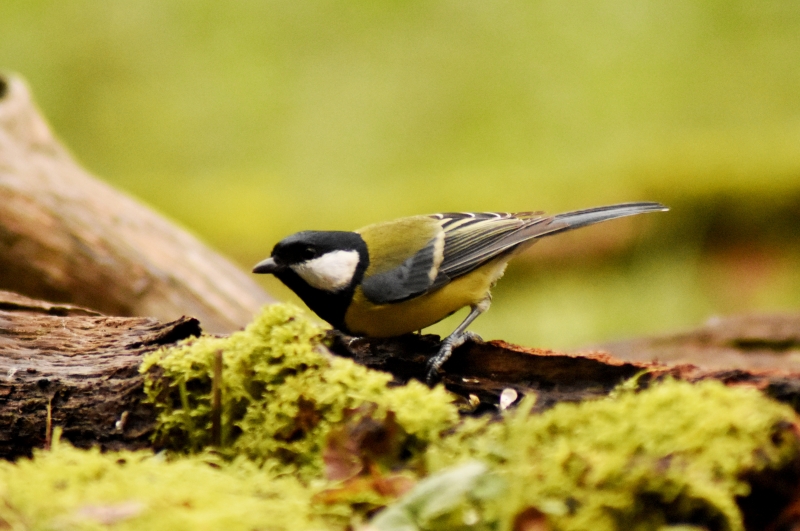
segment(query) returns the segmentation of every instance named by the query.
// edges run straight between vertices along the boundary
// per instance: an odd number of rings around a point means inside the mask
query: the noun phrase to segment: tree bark
[[[29,455],[34,447],[46,446],[56,426],[63,430],[63,438],[80,447],[99,445],[105,449],[133,449],[148,447],[155,423],[155,413],[151,405],[144,403],[143,378],[138,371],[144,354],[184,338],[201,334],[198,321],[187,316],[166,324],[152,318],[105,317],[89,310],[67,305],[55,305],[0,291],[0,458],[8,459]]]
[[[541,411],[563,401],[573,402],[604,397],[616,386],[637,375],[640,386],[669,377],[693,382],[710,379],[718,380],[728,385],[743,385],[756,388],[800,411],[800,370],[765,363],[750,368],[735,364],[738,357],[752,354],[749,350],[749,342],[772,341],[770,331],[781,330],[785,334],[800,334],[800,316],[770,316],[771,327],[764,328],[765,315],[740,316],[726,328],[731,343],[729,354],[737,350],[739,356],[730,356],[728,364],[718,363],[709,368],[690,363],[663,363],[640,356],[637,360],[617,358],[602,350],[574,353],[524,347],[500,341],[469,341],[454,351],[451,358],[442,368],[442,381],[450,391],[460,396],[477,413],[496,410],[518,401],[525,395],[535,395],[537,400],[535,409]],[[413,378],[425,381],[427,359],[438,351],[440,345],[438,336],[412,335],[384,340],[352,338],[333,331],[331,351],[372,368],[393,373],[396,383],[403,383]],[[699,352],[703,349],[693,344],[686,347],[687,356],[702,359],[709,357]],[[762,326],[763,336],[753,333],[758,326]],[[717,347],[710,344],[708,354],[713,354]],[[685,335],[703,334],[703,328]],[[748,338],[744,343],[736,343],[737,338]],[[636,341],[645,343],[654,339],[644,338]]]
[[[251,320],[253,314],[270,299],[253,279],[193,237],[130,197],[97,180],[80,167],[54,137],[45,121],[38,112],[24,83],[17,77],[0,77],[0,287],[37,298],[81,305],[110,315],[131,316],[151,316],[164,320],[175,319],[182,315],[192,315],[200,319],[209,331],[223,333],[237,329]]]

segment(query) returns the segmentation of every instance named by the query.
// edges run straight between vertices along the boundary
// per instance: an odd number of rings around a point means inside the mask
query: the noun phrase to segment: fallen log
[[[135,200],[98,180],[81,168],[52,134],[46,122],[38,112],[22,79],[0,75],[0,262],[0,288],[37,298],[81,305],[110,315],[131,316],[152,316],[162,320],[171,320],[183,315],[192,315],[200,319],[208,331],[224,333],[241,328],[270,299],[252,278],[191,235]]]
[[[56,426],[63,430],[63,438],[80,447],[98,445],[106,449],[137,448],[148,447],[155,425],[155,411],[144,400],[144,381],[138,370],[145,353],[201,333],[198,320],[186,317],[164,324],[153,318],[112,318],[81,307],[37,301],[8,292],[0,292],[0,458],[12,458],[30,454],[33,447],[45,447]],[[691,381],[717,379],[728,385],[745,385],[754,387],[800,410],[800,371],[735,368],[706,369],[690,364],[671,365],[654,362],[624,361],[602,352],[574,354],[522,347],[499,341],[472,341],[457,349],[444,368],[442,383],[461,399],[464,411],[475,414],[509,407],[524,395],[536,394],[538,411],[564,401],[576,402],[605,396],[616,386],[637,375],[640,386],[667,377]],[[386,340],[351,338],[334,332],[330,333],[330,351],[372,368],[390,372],[398,385],[412,378],[424,380],[427,357],[439,349],[439,337],[410,335]]]
[[[709,368],[690,363],[665,363],[647,360],[644,355],[634,359],[619,358],[600,350],[572,353],[518,346],[502,341],[477,341],[473,340],[456,349],[450,360],[443,366],[442,381],[449,390],[460,396],[478,413],[507,406],[530,394],[537,396],[536,410],[541,411],[561,402],[577,402],[606,396],[614,387],[636,376],[641,387],[668,377],[693,382],[712,379],[728,384],[754,387],[800,411],[800,370],[773,365],[750,368],[732,363],[718,363]],[[425,381],[427,358],[436,353],[440,345],[438,335],[411,335],[387,340],[354,338],[333,331],[331,350],[336,354],[348,357],[371,368],[393,373],[396,383],[401,384],[413,378]],[[732,325],[727,328],[729,339],[739,336],[749,338],[743,345],[732,340],[728,349],[740,349],[740,356],[748,355],[750,342],[759,340],[753,333],[755,323],[763,324],[764,316],[739,317],[736,322],[741,334]],[[800,334],[800,320],[795,316],[771,316],[773,326],[763,328],[764,332],[779,329],[786,333],[794,326],[795,334]],[[697,357],[698,345],[692,344],[689,351]],[[762,340],[769,341],[771,336],[765,335]],[[650,340],[645,338],[636,341],[645,343]]]

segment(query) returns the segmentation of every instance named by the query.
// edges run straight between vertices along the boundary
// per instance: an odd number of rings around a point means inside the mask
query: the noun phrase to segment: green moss
[[[542,519],[554,530],[642,530],[703,528],[722,531],[742,531],[744,518],[737,502],[750,493],[750,478],[796,467],[800,453],[793,409],[768,399],[754,389],[726,387],[717,382],[690,383],[667,381],[640,392],[629,383],[605,399],[577,404],[561,404],[542,414],[532,416],[533,396],[499,419],[468,419],[457,425],[457,412],[442,387],[432,390],[416,383],[390,389],[388,376],[328,354],[321,343],[323,333],[291,306],[278,305],[267,308],[248,329],[226,338],[203,337],[150,355],[143,365],[147,393],[159,412],[158,441],[172,450],[169,454],[84,452],[58,443],[51,452],[36,452],[34,459],[0,464],[0,528],[25,529],[205,529],[340,529],[357,527],[371,510],[390,504],[369,526],[378,531],[464,530],[513,530],[520,514],[531,521]],[[211,376],[218,351],[224,363],[222,383],[225,445],[211,452]],[[412,485],[411,491],[392,503],[393,499]]]
[[[431,390],[415,380],[402,387],[388,388],[390,376],[358,365],[349,360],[330,355],[322,345],[322,330],[301,315],[300,310],[291,305],[274,305],[269,307],[247,328],[226,338],[204,337],[190,340],[175,348],[159,350],[145,358],[141,371],[147,375],[145,391],[158,410],[157,442],[173,450],[195,453],[211,443],[211,389],[215,354],[221,351],[223,359],[222,398],[223,455],[245,456],[259,464],[300,473],[307,478],[318,475],[323,468],[322,449],[332,427],[361,414],[382,420],[390,411],[400,429],[405,453],[414,455],[442,431],[453,426],[458,418],[451,396],[441,387]]]
[[[293,477],[276,477],[253,466],[213,467],[193,456],[171,461],[148,452],[114,452],[102,454],[97,450],[78,450],[66,444],[56,444],[51,451],[36,451],[33,460],[22,460],[17,463],[0,462],[0,528],[27,530],[97,530],[102,529],[163,531],[214,530],[247,531],[256,529],[285,530],[328,529],[343,528],[315,513],[311,502],[312,492]]]
[[[516,515],[530,506],[545,514],[555,530],[648,530],[675,523],[701,524],[713,529],[741,531],[744,522],[736,500],[751,492],[745,476],[786,467],[798,457],[798,440],[791,430],[796,415],[790,408],[768,399],[753,389],[726,387],[717,382],[691,383],[668,381],[638,394],[627,390],[603,400],[578,404],[562,404],[539,416],[528,414],[533,401],[527,398],[518,409],[507,414],[503,422],[468,421],[452,436],[431,447],[427,458],[433,471],[479,458],[507,485],[504,490],[484,512],[484,520],[509,530]],[[419,529],[438,528],[419,521]]]
[[[357,527],[365,511],[391,501],[393,485],[412,484],[420,476],[420,468],[371,473],[342,482],[326,481],[320,472],[323,439],[330,436],[342,461],[362,443],[353,434],[376,423],[391,432],[395,425],[404,431],[398,436],[406,450],[414,439],[417,452],[426,444],[425,463],[432,473],[369,523],[376,531],[461,530],[511,531],[520,513],[533,520],[544,518],[552,530],[599,530],[704,529],[742,531],[743,519],[736,500],[750,494],[748,479],[765,472],[790,469],[797,464],[799,448],[793,411],[751,389],[726,387],[714,381],[697,384],[667,381],[637,394],[630,384],[604,400],[558,406],[540,415],[531,415],[531,397],[499,421],[484,418],[467,420],[443,438],[437,429],[453,425],[451,413],[435,415],[432,410],[450,411],[448,401],[419,403],[420,391],[381,388],[371,375],[325,357],[313,362],[313,341],[297,354],[306,367],[284,375],[285,382],[318,372],[320,377],[301,380],[310,387],[302,393],[271,380],[274,389],[255,376],[262,368],[251,366],[243,383],[261,382],[260,399],[246,397],[240,432],[225,452],[167,456],[143,452],[98,452],[56,443],[52,451],[37,451],[33,460],[0,464],[0,528],[41,530],[48,529],[222,529],[341,529]],[[312,410],[322,416],[296,440],[285,441],[282,430],[298,427],[278,415],[270,416],[261,400],[269,396],[279,409],[288,396],[317,404]],[[302,337],[306,325],[291,308],[280,307],[269,310],[261,321],[272,324],[260,330],[276,341],[290,330]],[[169,423],[161,435],[179,433],[179,441],[205,437],[202,417],[164,408],[162,413]],[[150,389],[165,385],[164,393],[180,403],[179,384],[166,385],[170,363],[150,364],[152,373],[163,372]],[[200,405],[209,399],[197,392],[195,378],[184,380],[186,401]],[[199,372],[200,361],[187,355],[182,359]],[[153,358],[165,361],[181,349]],[[415,425],[412,406],[420,413]],[[360,382],[359,392],[348,390]],[[309,454],[295,455],[304,447]],[[361,403],[361,410],[347,409]]]

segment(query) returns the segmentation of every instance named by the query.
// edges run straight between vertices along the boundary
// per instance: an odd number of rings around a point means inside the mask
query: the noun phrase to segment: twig
[[[46,408],[46,435],[44,448],[47,452],[51,449],[53,428],[52,423],[52,404],[53,396],[49,396]]]

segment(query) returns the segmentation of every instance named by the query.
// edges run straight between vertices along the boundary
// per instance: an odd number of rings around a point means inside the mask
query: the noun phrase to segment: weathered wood
[[[519,346],[500,341],[483,342],[472,340],[457,349],[442,369],[442,381],[449,390],[459,395],[479,413],[499,408],[501,394],[506,390],[512,390],[516,401],[531,393],[537,397],[536,410],[543,410],[563,401],[574,402],[605,396],[616,386],[638,374],[641,386],[668,377],[690,381],[714,379],[729,385],[744,385],[757,388],[800,411],[800,371],[777,368],[765,369],[738,367],[734,365],[706,368],[687,363],[667,364],[651,361],[625,361],[601,351],[568,353]],[[331,350],[336,354],[351,358],[368,367],[392,373],[398,385],[414,378],[424,381],[427,359],[439,349],[439,337],[431,335],[412,335],[384,340],[355,338],[331,332]],[[740,323],[744,330],[750,326],[746,319]]]
[[[708,369],[778,369],[790,371],[800,371],[800,314],[750,314],[709,319],[703,326],[683,332],[653,337],[644,337],[604,344],[597,347],[622,359],[633,361],[659,361],[672,364],[690,363]]]
[[[270,299],[252,278],[193,237],[130,197],[97,180],[80,167],[54,137],[45,121],[37,111],[23,82],[18,78],[0,76],[0,287],[37,298],[81,305],[110,315],[133,316],[153,316],[162,320],[171,320],[183,315],[194,315],[212,332],[230,332],[249,322],[256,311]]]
[[[143,402],[143,378],[138,371],[143,355],[162,346],[201,333],[198,321],[187,316],[166,324],[152,318],[127,318],[102,316],[81,308],[44,303],[0,291],[0,458],[12,458],[30,454],[33,447],[43,447],[55,426],[63,428],[63,438],[80,447],[98,445],[107,449],[148,447],[155,420],[154,408]]]

